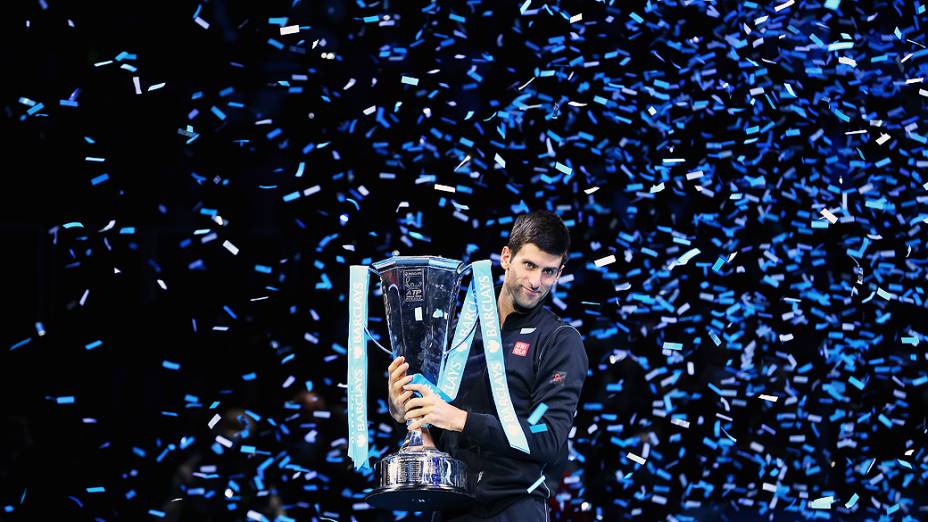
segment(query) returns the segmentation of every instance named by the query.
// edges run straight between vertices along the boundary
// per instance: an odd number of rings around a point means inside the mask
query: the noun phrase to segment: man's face
[[[515,304],[522,308],[529,309],[538,305],[546,296],[559,277],[563,268],[562,257],[544,252],[532,243],[527,243],[521,247],[514,256],[508,246],[504,246],[501,253],[501,266],[505,270],[504,285],[504,291],[508,291],[512,297]]]

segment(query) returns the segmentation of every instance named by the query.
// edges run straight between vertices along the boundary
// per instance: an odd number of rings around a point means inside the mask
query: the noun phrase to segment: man
[[[463,461],[476,477],[476,502],[464,511],[435,513],[432,521],[547,521],[547,501],[559,484],[568,459],[567,440],[589,365],[580,334],[541,304],[563,271],[570,244],[569,231],[558,216],[547,211],[536,211],[517,218],[499,259],[505,275],[497,300],[506,372],[511,400],[530,449],[529,455],[510,446],[493,403],[480,330],[476,332],[457,397],[450,405],[424,386],[411,384],[403,357],[398,357],[389,367],[388,386],[390,413],[398,423],[413,419],[410,430],[427,423],[438,448]],[[529,421],[535,411],[544,411],[540,418]],[[412,392],[419,392],[423,396],[413,399]]]

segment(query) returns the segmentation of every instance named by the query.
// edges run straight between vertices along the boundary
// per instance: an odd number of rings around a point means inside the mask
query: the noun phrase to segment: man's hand
[[[390,413],[396,422],[400,423],[405,422],[404,417],[406,410],[405,403],[412,395],[412,391],[404,391],[403,386],[412,380],[412,376],[407,376],[406,374],[409,364],[405,362],[405,358],[401,356],[395,359],[388,367],[389,376],[388,379],[388,404]]]
[[[424,385],[418,384],[407,384],[402,389],[420,392],[423,396],[411,399],[405,404],[406,410],[405,419],[416,421],[408,426],[409,431],[419,429],[424,424],[429,424],[450,431],[463,431],[467,416],[467,412],[450,405]]]

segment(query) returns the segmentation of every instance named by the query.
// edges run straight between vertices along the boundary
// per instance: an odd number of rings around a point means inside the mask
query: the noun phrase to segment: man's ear
[[[500,256],[500,260],[501,266],[503,270],[508,270],[511,260],[511,252],[508,246],[503,246]]]

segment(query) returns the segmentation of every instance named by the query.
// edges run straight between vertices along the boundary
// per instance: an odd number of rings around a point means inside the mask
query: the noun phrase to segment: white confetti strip
[[[810,507],[813,509],[830,509],[832,504],[835,502],[834,497],[830,496],[820,498],[816,499],[810,502]]]
[[[626,456],[629,459],[641,465],[643,465],[646,463],[646,459],[643,458],[631,452],[628,452]]]
[[[545,476],[543,475],[537,479],[529,488],[526,489],[527,493],[531,493],[544,482],[545,478]]]

